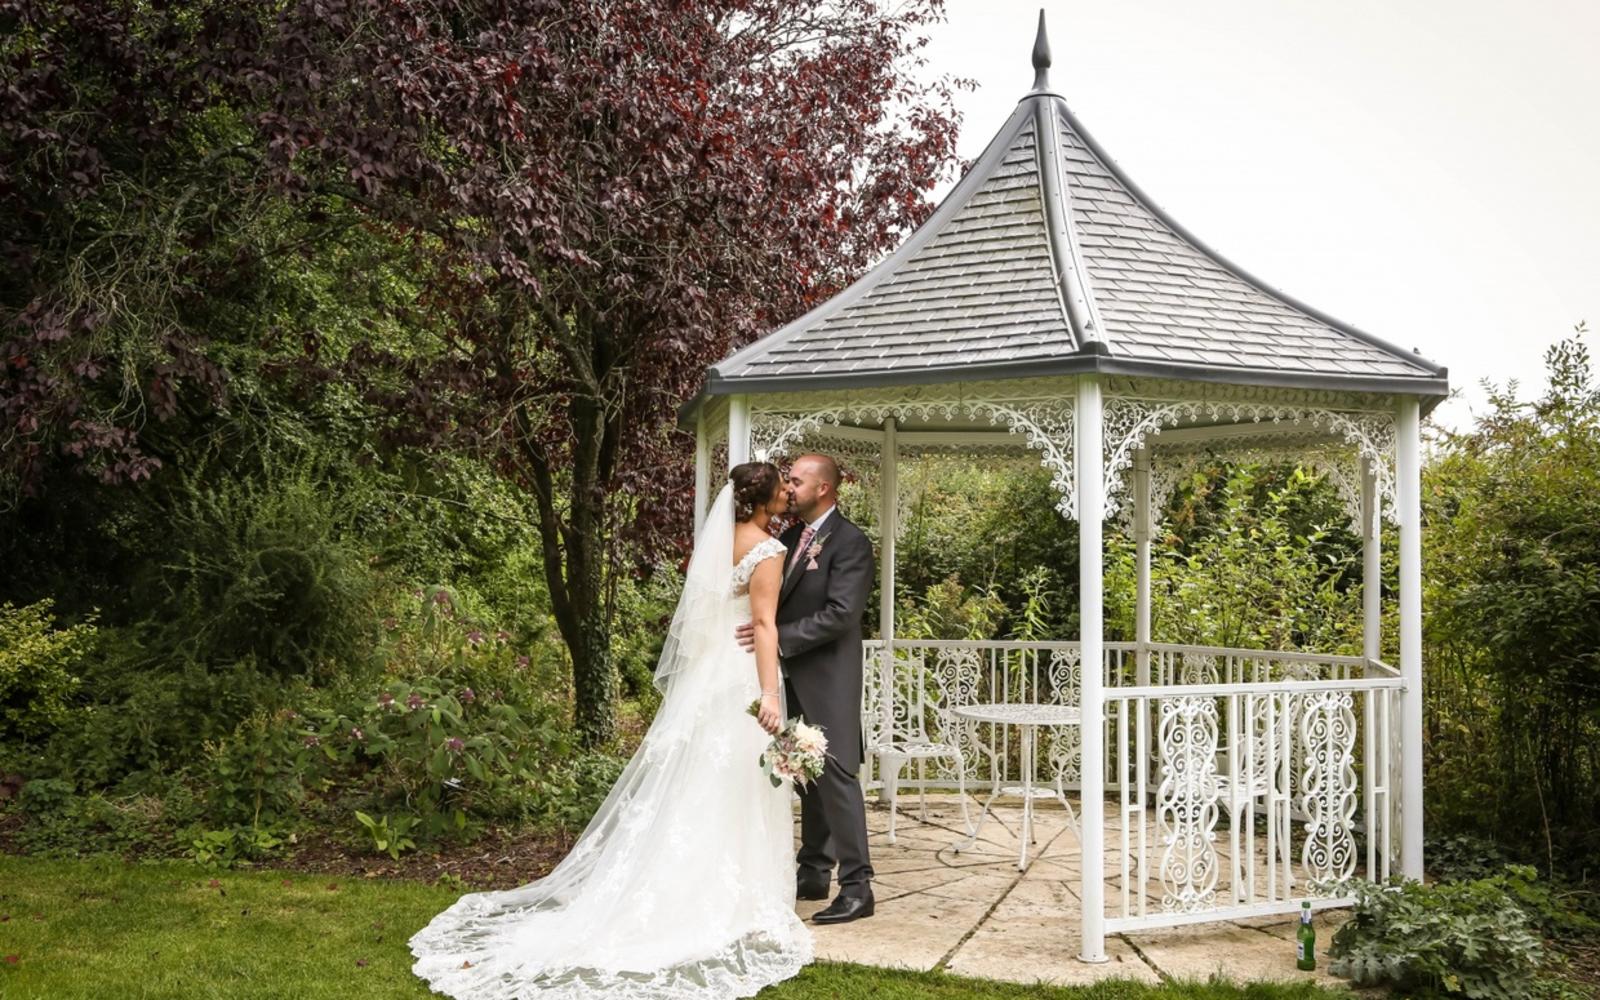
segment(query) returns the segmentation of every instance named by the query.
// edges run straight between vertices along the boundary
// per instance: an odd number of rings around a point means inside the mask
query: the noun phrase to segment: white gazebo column
[[[883,644],[878,682],[879,686],[883,738],[887,741],[892,730],[894,688],[895,582],[896,538],[898,527],[898,466],[897,421],[893,416],[884,419],[879,471],[880,497],[879,525],[880,539],[880,634]],[[896,807],[891,795],[891,808]]]
[[[1399,668],[1406,685],[1400,706],[1401,790],[1401,873],[1410,880],[1423,878],[1422,643],[1421,584],[1420,421],[1419,400],[1407,396],[1399,401],[1396,440],[1396,494],[1399,524],[1399,566],[1400,658]]]
[[[1143,687],[1150,684],[1151,598],[1151,503],[1150,482],[1152,454],[1148,446],[1135,450],[1133,472],[1134,514],[1133,532],[1136,545],[1136,615],[1135,628],[1136,650],[1136,685]],[[1141,713],[1135,721],[1135,750],[1136,774],[1144,774],[1150,763],[1149,728],[1148,713]],[[1140,807],[1141,837],[1143,829],[1144,788],[1135,789],[1136,801]],[[1120,783],[1130,780],[1128,774],[1118,775]],[[1128,740],[1128,734],[1119,734],[1119,739]]]
[[[881,557],[879,568],[880,582],[880,631],[885,644],[885,654],[889,654],[894,635],[895,617],[894,596],[896,535],[898,528],[898,473],[897,420],[891,416],[884,420],[880,473],[880,512],[879,516]]]
[[[1078,381],[1075,415],[1074,475],[1076,479],[1080,575],[1081,724],[1080,894],[1082,913],[1081,961],[1106,962],[1104,943],[1104,767],[1103,538],[1103,416],[1101,386],[1096,375],[1082,375]]]
[[[728,460],[729,470],[750,460],[750,435],[751,427],[749,397],[745,395],[734,395],[729,397],[728,434]]]
[[[693,529],[694,535],[697,539],[704,524],[709,496],[710,470],[710,457],[709,432],[706,422],[706,405],[702,402],[699,407],[696,423],[696,444],[694,474],[694,498]]]
[[[1378,508],[1377,471],[1372,459],[1364,457],[1360,460],[1362,489],[1361,504],[1361,518],[1363,549],[1363,656],[1375,660],[1381,658],[1382,627],[1381,608],[1381,520]]]
[[[1363,655],[1369,662],[1363,674],[1369,678],[1378,674],[1371,662],[1381,658],[1381,520],[1379,515],[1376,465],[1370,457],[1358,456],[1358,467],[1361,484],[1359,519],[1363,548]],[[1364,774],[1364,812],[1367,835],[1366,877],[1373,881],[1384,881],[1392,848],[1387,842],[1391,831],[1387,818],[1393,815],[1392,798],[1387,794],[1381,810],[1378,801],[1379,785],[1393,786],[1393,768],[1381,774],[1376,771],[1380,741],[1378,729],[1380,709],[1376,702],[1378,695],[1370,691],[1365,694],[1363,734]]]
[[[1144,687],[1150,683],[1150,666],[1148,644],[1151,640],[1151,606],[1150,583],[1151,553],[1151,498],[1150,489],[1151,457],[1150,450],[1146,447],[1136,450],[1134,457],[1134,518],[1133,531],[1136,544],[1136,639],[1138,646],[1136,660],[1136,684]]]

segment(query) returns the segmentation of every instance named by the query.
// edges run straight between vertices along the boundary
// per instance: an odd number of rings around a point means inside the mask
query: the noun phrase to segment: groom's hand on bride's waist
[[[746,623],[736,626],[735,635],[738,642],[746,651],[753,652],[755,648],[754,628],[753,623]]]

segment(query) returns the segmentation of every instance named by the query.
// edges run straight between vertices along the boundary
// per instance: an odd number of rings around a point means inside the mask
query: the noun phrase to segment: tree
[[[184,401],[211,408],[221,404],[226,374],[206,353],[205,304],[220,272],[247,263],[233,259],[234,235],[259,201],[240,179],[236,148],[220,139],[226,120],[198,121],[211,100],[201,74],[203,29],[171,10],[135,3],[70,4],[9,0],[0,2],[0,422],[0,510],[37,488],[46,468],[61,456],[109,484],[147,479],[162,464],[146,426],[172,418]]]
[[[1489,389],[1489,408],[1467,432],[1445,434],[1439,456],[1427,469],[1423,492],[1427,529],[1428,631],[1434,770],[1432,793],[1441,807],[1469,816],[1486,830],[1538,839],[1553,866],[1558,851],[1575,860],[1593,857],[1600,817],[1600,755],[1600,491],[1600,394],[1581,324],[1573,336],[1555,344],[1545,354],[1548,384],[1542,396],[1530,403],[1517,400],[1515,383]],[[1484,745],[1498,760],[1467,757],[1462,748]],[[1486,790],[1477,786],[1486,762],[1499,764]]]
[[[607,630],[606,579],[619,570],[619,540],[659,553],[688,521],[685,438],[674,430],[675,408],[692,394],[705,364],[807,308],[857,274],[930,211],[925,194],[952,163],[956,122],[947,81],[917,82],[922,28],[940,15],[941,0],[917,0],[887,11],[871,0],[772,0],[682,3],[647,0],[509,0],[461,3],[327,0],[288,5],[230,70],[242,103],[255,108],[271,168],[284,190],[347,200],[431,262],[426,291],[413,308],[448,316],[435,338],[418,343],[362,345],[343,365],[390,414],[397,442],[485,455],[536,498],[553,614],[573,660],[579,730],[590,745],[610,737],[617,683]]]

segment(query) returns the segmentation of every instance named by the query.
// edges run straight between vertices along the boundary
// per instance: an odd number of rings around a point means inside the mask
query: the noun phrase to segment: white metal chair
[[[970,703],[977,688],[980,671],[978,659],[967,650],[943,649],[935,651],[936,661],[929,669],[921,652],[895,657],[892,665],[886,667],[881,651],[875,665],[880,672],[867,726],[872,735],[867,750],[876,758],[882,784],[880,793],[890,810],[888,843],[897,843],[898,787],[900,772],[908,762],[953,761],[964,826],[969,834],[972,830],[965,783],[967,764],[962,745],[962,722],[950,711],[958,705]],[[927,822],[925,781],[919,788],[920,821]]]
[[[1291,773],[1295,743],[1291,726],[1289,745],[1285,747],[1282,724],[1268,726],[1268,699],[1254,699],[1249,719],[1240,721],[1241,733],[1229,733],[1229,740],[1238,742],[1236,775],[1230,757],[1234,752],[1228,742],[1221,744],[1215,756],[1217,799],[1218,807],[1228,815],[1230,829],[1236,831],[1245,816],[1260,812],[1267,823],[1277,825],[1278,858],[1274,862],[1281,866],[1286,889],[1294,885],[1290,828],[1292,815],[1288,788],[1279,787],[1280,773]],[[1241,861],[1236,852],[1233,858],[1235,896],[1238,901],[1244,901],[1247,882]]]

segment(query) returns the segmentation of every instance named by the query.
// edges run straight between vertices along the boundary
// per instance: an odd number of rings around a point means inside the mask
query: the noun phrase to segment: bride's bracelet
[[[778,690],[762,690],[762,697],[778,697]]]

